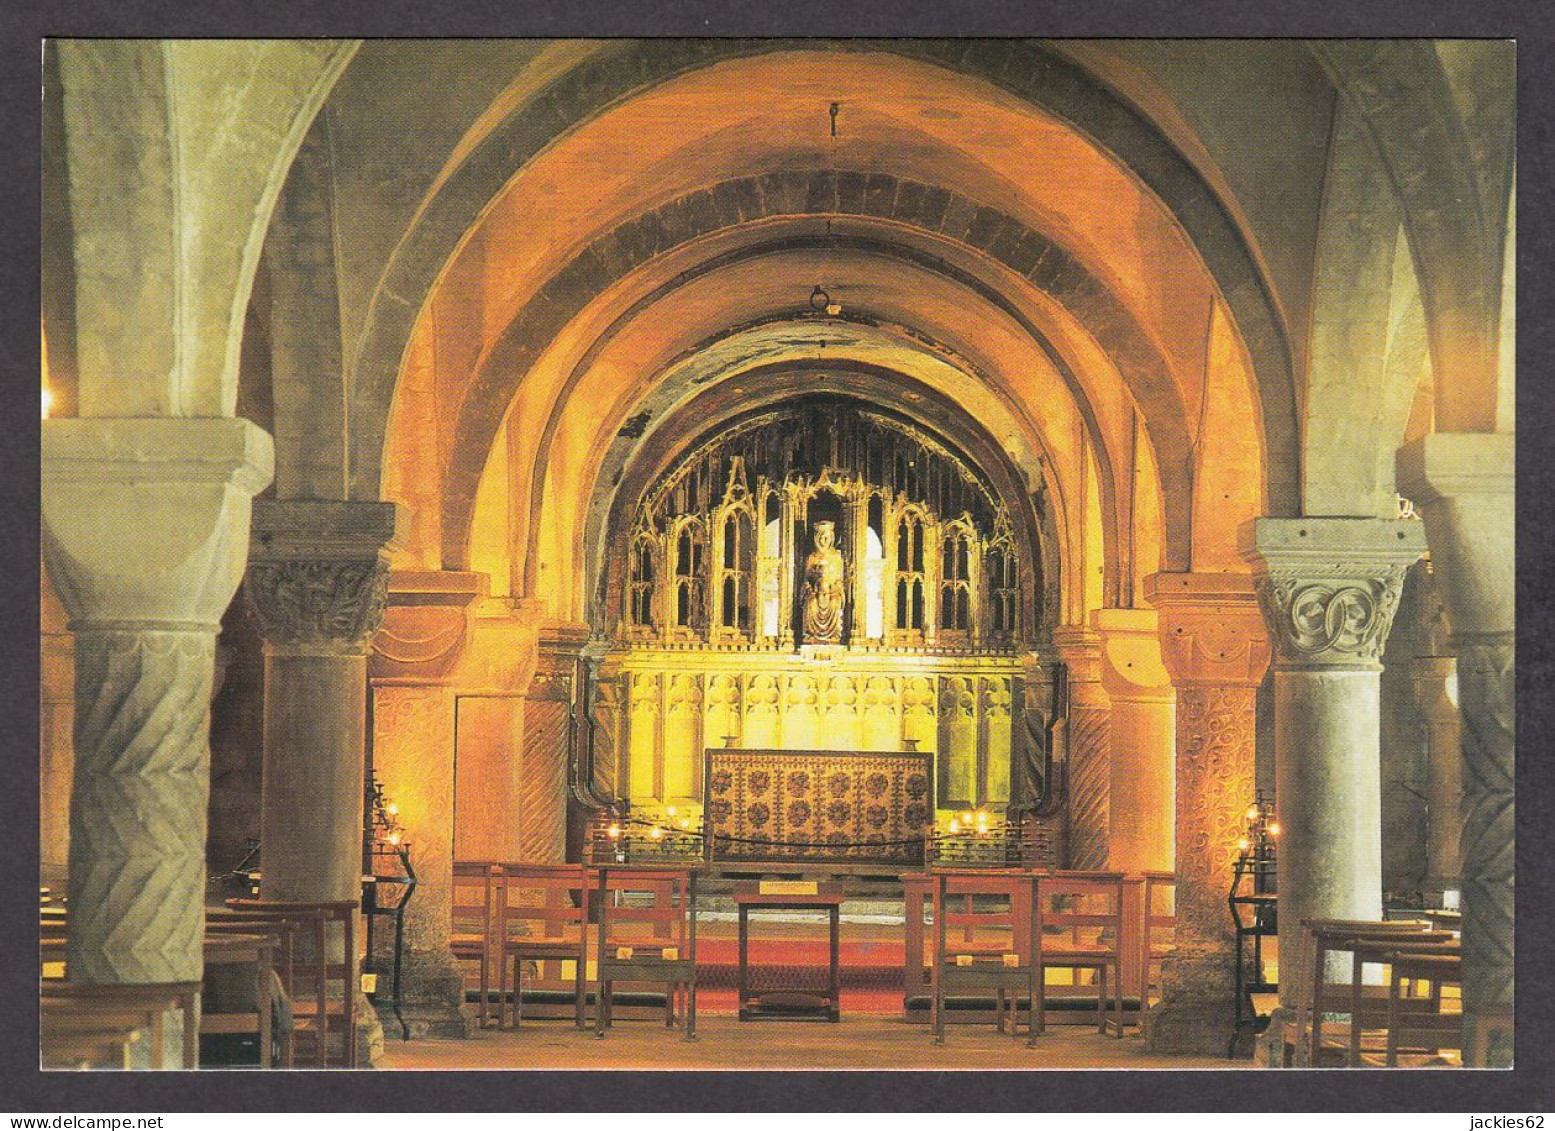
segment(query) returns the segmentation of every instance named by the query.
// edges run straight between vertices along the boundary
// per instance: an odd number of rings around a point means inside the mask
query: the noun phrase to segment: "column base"
[[[1204,948],[1180,951],[1164,959],[1162,973],[1162,999],[1147,1012],[1144,1025],[1145,1046],[1148,1051],[1225,1057],[1235,1029],[1234,981],[1235,971],[1234,955],[1224,950]]]
[[[1514,1011],[1510,1005],[1482,1007],[1477,1015],[1471,1015],[1465,1018],[1463,1061],[1465,1066],[1495,1069],[1509,1069],[1514,1067]]]
[[[1307,1058],[1304,1046],[1287,1052],[1285,1036],[1288,1029],[1296,1024],[1296,1011],[1281,1005],[1272,1013],[1267,1028],[1256,1037],[1253,1053],[1254,1065],[1263,1068],[1307,1067]]]
[[[464,1003],[464,976],[447,950],[407,950],[403,956],[401,1004],[397,1016],[392,1004],[386,1001],[378,1007],[377,1015],[390,1040],[397,1041],[402,1037],[401,1020],[409,1031],[409,1039],[438,1038],[468,1038],[476,1031],[473,1010]],[[392,977],[392,967],[378,966],[380,988],[389,989]]]
[[[357,1065],[362,1068],[377,1067],[384,1055],[384,1028],[367,997],[358,990],[356,997],[356,1027]]]

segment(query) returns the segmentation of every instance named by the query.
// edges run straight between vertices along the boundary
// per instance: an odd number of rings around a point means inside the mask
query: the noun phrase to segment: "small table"
[[[738,907],[738,939],[739,953],[738,986],[739,1019],[743,1021],[764,1017],[784,1016],[838,1022],[840,1018],[840,970],[839,955],[840,907],[843,901],[843,892],[840,885],[800,881],[765,881],[757,884],[743,884],[736,887],[734,897]],[[753,910],[814,910],[827,912],[829,920],[829,980],[821,1006],[808,1013],[776,1010],[762,1007],[762,995],[751,994],[748,983],[748,954],[749,914]],[[810,993],[814,991],[797,990],[793,993]],[[765,991],[770,994],[785,991]]]

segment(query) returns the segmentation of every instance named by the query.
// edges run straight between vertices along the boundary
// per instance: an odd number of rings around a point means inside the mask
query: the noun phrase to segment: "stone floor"
[[[699,1017],[697,1042],[685,1042],[679,1033],[647,1021],[619,1022],[602,1041],[563,1022],[535,1022],[518,1031],[482,1030],[469,1040],[387,1041],[380,1068],[409,1069],[814,1069],[1153,1069],[1245,1068],[1248,1064],[1204,1057],[1147,1055],[1140,1037],[1107,1038],[1088,1027],[1054,1026],[1029,1050],[1024,1040],[996,1034],[991,1027],[953,1026],[944,1046],[935,1046],[925,1026],[884,1017],[845,1018],[836,1024],[795,1021],[738,1022],[732,1015]]]

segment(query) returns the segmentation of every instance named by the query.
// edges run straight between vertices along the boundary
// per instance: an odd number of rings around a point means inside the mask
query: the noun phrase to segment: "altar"
[[[911,752],[751,750],[708,749],[705,754],[704,849],[708,863],[801,863],[814,866],[881,865],[897,869],[923,866],[926,839],[933,829],[934,803],[932,756]]]

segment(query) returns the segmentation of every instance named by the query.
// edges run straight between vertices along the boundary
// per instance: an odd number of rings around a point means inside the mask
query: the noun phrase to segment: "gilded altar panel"
[[[694,803],[700,800],[703,751],[708,747],[800,751],[914,751],[930,756],[943,808],[1006,804],[1009,798],[1012,717],[1011,688],[1019,666],[1014,657],[875,654],[847,650],[823,659],[778,649],[769,652],[633,648],[614,655],[627,723],[624,795],[644,806]]]

